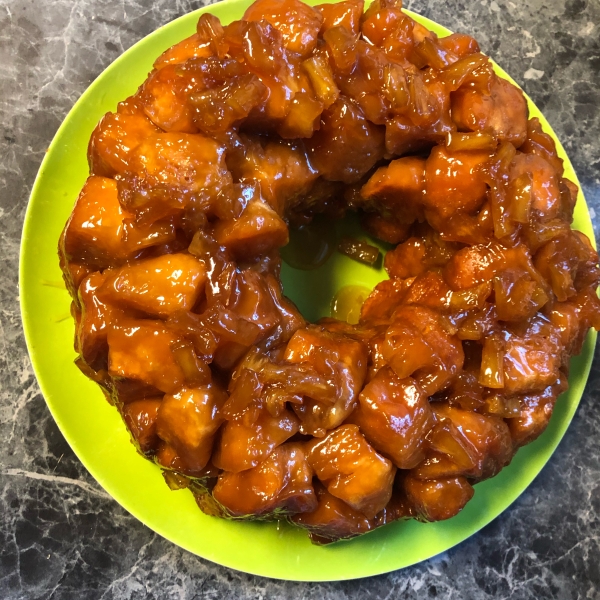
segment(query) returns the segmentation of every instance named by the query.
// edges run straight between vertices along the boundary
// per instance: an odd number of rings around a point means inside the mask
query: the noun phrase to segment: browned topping
[[[458,513],[473,495],[473,483],[492,476],[509,463],[516,449],[538,437],[548,424],[556,398],[565,389],[570,357],[580,351],[589,327],[600,328],[598,256],[585,236],[570,229],[578,188],[565,177],[553,140],[529,114],[521,91],[496,75],[474,39],[459,33],[441,39],[403,13],[400,0],[375,0],[364,14],[361,0],[310,7],[297,0],[256,0],[240,20],[224,26],[210,14],[202,14],[195,34],[164,52],[137,93],[100,121],[88,145],[90,173],[60,239],[61,266],[73,299],[78,367],[101,386],[122,415],[138,450],[160,466],[171,489],[189,488],[207,514],[239,518],[289,518],[319,543],[355,536],[400,518],[447,519]],[[333,299],[333,318],[309,325],[283,293],[279,279],[281,247],[292,266],[308,269],[322,265],[334,249],[333,220],[356,210],[366,231],[394,246],[383,259],[389,278],[370,290],[351,285]],[[339,250],[369,265],[377,261],[380,250],[358,239],[344,239]]]

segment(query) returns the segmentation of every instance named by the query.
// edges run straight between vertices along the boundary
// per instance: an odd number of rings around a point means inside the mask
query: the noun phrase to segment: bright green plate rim
[[[60,127],[44,159],[32,191],[23,229],[20,262],[20,295],[23,324],[31,360],[46,402],[62,433],[88,471],[113,498],[147,526],[174,543],[210,561],[248,573],[288,580],[315,581],[341,580],[376,575],[412,565],[451,548],[482,528],[508,507],[523,492],[547,462],[566,431],[582,395],[591,365],[596,336],[590,333],[580,356],[573,359],[570,379],[571,389],[559,399],[549,427],[536,442],[519,451],[512,463],[495,478],[477,485],[475,496],[462,513],[449,521],[432,524],[412,522],[395,523],[352,541],[324,547],[312,546],[304,532],[286,525],[231,522],[206,516],[197,509],[189,491],[170,492],[156,467],[135,453],[116,410],[107,404],[98,388],[75,368],[72,346],[73,324],[69,316],[69,299],[62,285],[56,250],[58,237],[87,174],[86,148],[89,136],[100,117],[137,88],[149,72],[154,58],[162,51],[193,32],[198,15],[209,9],[225,22],[242,17],[247,0],[226,0],[182,17],[161,28],[132,47],[105,70],[82,95]],[[341,261],[335,270],[336,281],[371,285],[384,275],[360,270],[353,261]],[[575,213],[575,226],[594,241],[594,234],[584,198],[581,194]],[[410,15],[442,36],[449,30],[414,13]],[[578,180],[562,147],[554,135],[568,178]],[[286,292],[293,298],[297,291],[293,275],[286,271]],[[537,108],[529,101],[531,114],[539,117],[548,133],[552,130]]]

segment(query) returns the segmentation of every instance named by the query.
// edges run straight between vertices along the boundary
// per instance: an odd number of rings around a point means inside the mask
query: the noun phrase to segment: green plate
[[[69,315],[69,297],[62,284],[56,249],[58,237],[87,175],[86,147],[92,130],[105,111],[114,110],[118,101],[133,93],[151,71],[153,59],[170,46],[194,32],[201,9],[164,26],[132,47],[99,76],[74,106],[57,133],[43,161],[31,195],[22,238],[20,272],[20,295],[25,333],[32,362],[47,404],[65,438],[90,473],[111,496],[143,523],[172,542],[204,558],[241,571],[280,579],[320,581],[349,579],[379,574],[411,565],[445,551],[475,533],[506,509],[528,486],[552,454],[564,434],[582,395],[592,359],[596,335],[590,335],[580,356],[572,360],[571,389],[559,399],[549,428],[536,442],[519,451],[512,464],[493,479],[477,485],[474,498],[460,515],[446,522],[427,524],[412,522],[396,523],[354,540],[325,547],[312,546],[305,532],[284,524],[231,522],[203,515],[188,491],[171,492],[166,486],[158,468],[137,454],[115,409],[107,404],[97,386],[83,376],[73,364],[73,322]],[[354,284],[370,286],[385,277],[383,271],[364,267],[336,253],[321,270],[308,273],[286,268],[283,277],[286,293],[300,304],[308,318],[328,315],[331,296],[341,285]],[[249,2],[242,0],[227,0],[208,8],[225,23],[241,17]],[[575,213],[575,226],[593,240],[593,232],[585,201],[581,195]],[[411,16],[442,36],[450,33],[444,28],[411,12]],[[567,178],[578,180],[560,143],[556,140],[561,157],[565,160]],[[552,130],[535,106],[530,102],[531,113],[540,118],[546,131]],[[322,290],[305,305],[305,290]],[[335,226],[339,229],[356,227],[352,222]]]

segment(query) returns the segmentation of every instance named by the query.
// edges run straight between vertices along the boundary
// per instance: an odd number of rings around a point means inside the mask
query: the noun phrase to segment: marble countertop
[[[419,598],[600,599],[600,355],[597,351],[587,388],[573,422],[553,458],[515,504],[476,535],[446,553],[408,569],[369,579],[334,583],[305,584],[275,581],[231,571],[191,555],[149,530],[112,500],[83,468],[63,438],[48,411],[31,368],[21,326],[18,299],[18,259],[21,230],[30,190],[46,148],[69,109],[94,78],[124,50],[159,26],[203,4],[193,0],[143,2],[139,0],[0,0],[0,349],[0,597],[4,599],[162,599],[300,599],[339,600],[350,598]],[[413,0],[406,6],[457,31],[467,32],[520,83],[542,110],[568,151],[581,181],[598,236],[600,205],[600,3],[596,0],[545,0],[513,1]]]

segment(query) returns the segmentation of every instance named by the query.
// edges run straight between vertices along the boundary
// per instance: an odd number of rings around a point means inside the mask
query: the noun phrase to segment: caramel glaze
[[[587,238],[570,227],[578,190],[565,176],[554,142],[528,114],[522,91],[497,76],[475,40],[459,33],[441,39],[403,13],[400,0],[375,0],[365,12],[360,0],[310,7],[297,0],[256,0],[240,20],[224,26],[210,13],[200,16],[196,33],[161,54],[141,88],[100,121],[89,143],[90,173],[61,236],[58,253],[72,301],[78,366],[99,385],[121,413],[139,451],[162,468],[172,489],[190,488],[205,513],[233,518],[289,518],[320,543],[358,535],[400,518],[447,519],[458,513],[473,494],[473,484],[502,470],[519,447],[532,441],[546,428],[557,396],[565,389],[570,357],[579,352],[589,327],[599,327],[598,257]],[[358,211],[365,230],[393,246],[383,261],[389,277],[371,290],[342,288],[333,301],[333,318],[309,325],[282,292],[279,279],[280,253],[294,268],[318,268],[333,250],[332,221],[348,210]]]
[[[331,316],[337,320],[344,321],[352,325],[358,324],[363,303],[372,291],[364,286],[351,285],[344,286],[337,291],[332,300],[331,307]]]

